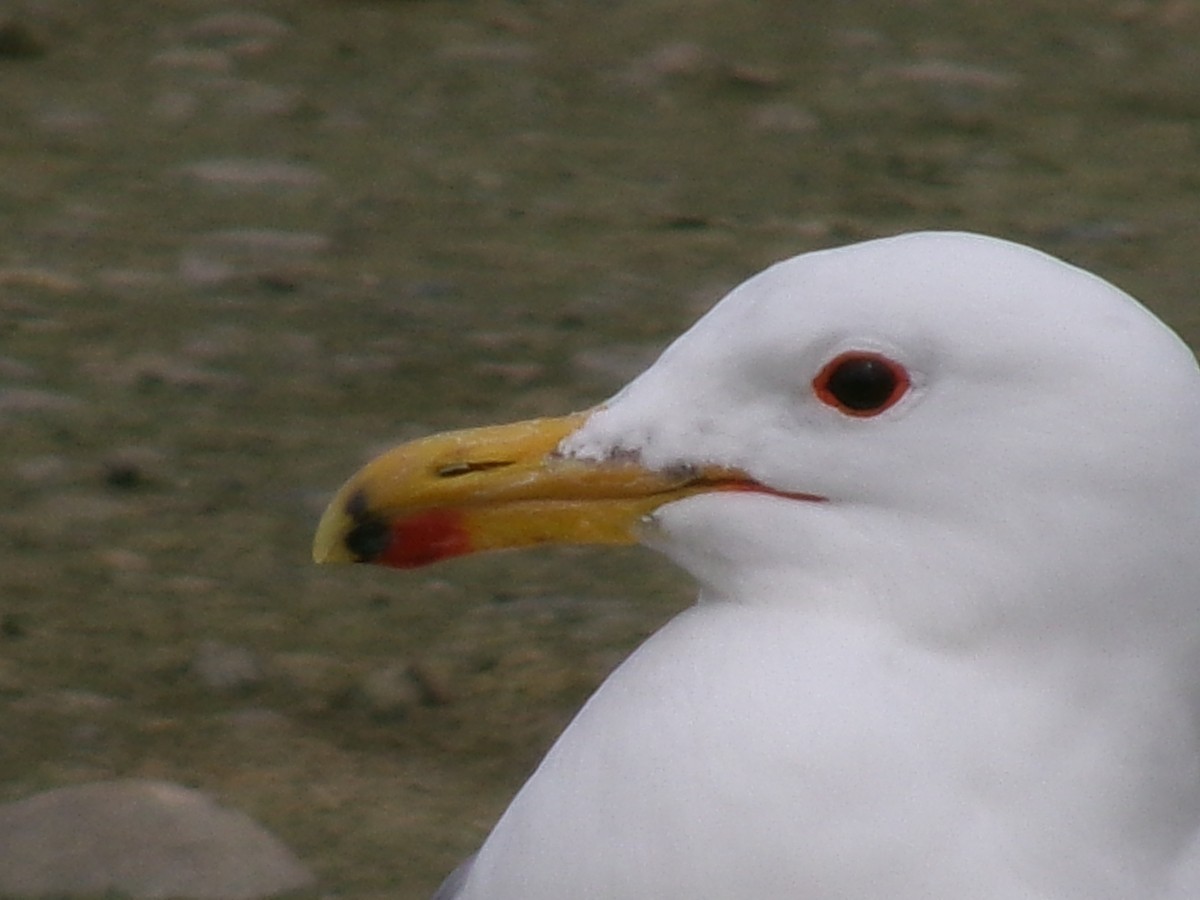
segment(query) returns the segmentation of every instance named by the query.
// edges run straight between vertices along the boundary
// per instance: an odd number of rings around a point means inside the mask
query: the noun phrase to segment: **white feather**
[[[743,468],[766,486],[827,497],[821,504],[748,493],[710,493],[662,507],[647,525],[646,540],[693,573],[703,587],[700,602],[657,633],[611,676],[575,719],[512,804],[452,893],[459,900],[1179,900],[1200,896],[1200,376],[1192,355],[1173,333],[1127,295],[1092,275],[1019,245],[971,235],[929,232],[806,255],[775,265],[735,290],[559,448],[583,459],[635,452],[650,467],[716,463]],[[905,366],[913,383],[907,397],[877,417],[848,417],[817,399],[811,383],[824,364],[844,350],[880,351]]]

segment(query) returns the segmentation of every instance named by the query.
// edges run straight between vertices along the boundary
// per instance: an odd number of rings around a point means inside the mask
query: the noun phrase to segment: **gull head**
[[[705,492],[653,510],[644,537],[696,575],[713,596],[794,597],[803,583],[810,602],[819,602],[823,587],[853,579],[871,614],[909,616],[936,630],[972,627],[980,616],[1010,620],[1015,628],[1046,627],[1060,611],[1063,622],[1078,626],[1078,604],[1125,588],[1124,607],[1100,610],[1103,628],[1128,627],[1155,599],[1179,596],[1168,582],[1198,567],[1190,560],[1200,519],[1195,475],[1200,465],[1200,374],[1190,351],[1171,330],[1125,293],[1095,276],[1025,246],[966,233],[919,233],[800,256],[779,263],[740,285],[671,346],[651,368],[588,418],[559,448],[566,456],[594,461],[633,456],[651,471],[728,466],[771,491]],[[898,597],[896,585],[930,584],[922,597]]]
[[[474,551],[555,542],[623,543],[638,540],[660,549],[697,577],[708,601],[734,597],[818,607],[853,596],[863,612],[943,640],[966,640],[988,623],[997,634],[1094,626],[1104,638],[1177,624],[1181,577],[1200,576],[1194,548],[1200,535],[1200,374],[1190,351],[1171,330],[1125,293],[1094,275],[1021,245],[976,235],[932,231],[802,255],[775,265],[741,284],[668,348],[646,372],[601,406],[572,416],[440,436],[392,451],[351,479],[325,513],[314,551],[318,559],[416,565]]]

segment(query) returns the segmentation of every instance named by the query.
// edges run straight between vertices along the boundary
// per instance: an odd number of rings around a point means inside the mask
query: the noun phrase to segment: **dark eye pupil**
[[[830,374],[825,388],[843,407],[857,411],[867,411],[876,409],[888,403],[897,388],[898,379],[895,370],[884,361],[876,358],[865,357],[848,359],[841,363]]]

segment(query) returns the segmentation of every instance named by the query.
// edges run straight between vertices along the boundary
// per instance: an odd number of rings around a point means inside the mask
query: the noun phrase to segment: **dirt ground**
[[[1025,241],[1094,270],[1140,297],[1195,343],[1200,340],[1200,6],[1197,2],[765,0],[271,2],[32,0],[0,6],[0,669],[0,800],[67,783],[124,775],[160,776],[205,789],[265,822],[317,870],[326,895],[421,899],[480,838],[580,701],[641,638],[690,600],[687,580],[644,551],[562,550],[463,560],[408,574],[310,565],[310,536],[325,499],[369,455],[396,440],[439,429],[586,408],[617,388],[724,291],[769,262],[808,249],[920,228],[971,229]]]

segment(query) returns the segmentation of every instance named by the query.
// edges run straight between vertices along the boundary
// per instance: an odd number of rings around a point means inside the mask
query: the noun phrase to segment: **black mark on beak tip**
[[[357,562],[372,562],[384,553],[389,544],[391,536],[387,522],[369,511],[369,506],[365,493],[359,489],[345,503],[345,512],[353,522],[344,539],[344,545]]]

